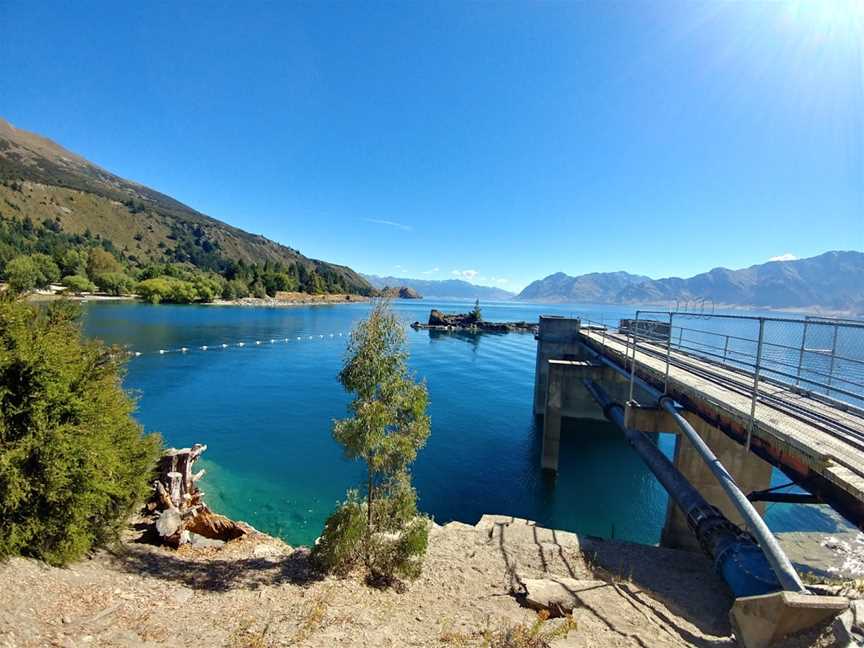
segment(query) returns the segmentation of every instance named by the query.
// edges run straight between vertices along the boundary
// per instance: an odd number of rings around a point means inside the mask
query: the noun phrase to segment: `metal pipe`
[[[668,394],[660,397],[658,405],[672,416],[682,433],[692,444],[716,478],[735,507],[747,523],[748,528],[753,534],[764,552],[784,590],[791,591],[805,591],[804,586],[791,563],[761,517],[746,497],[740,490],[731,476],[713,452],[690,424],[675,408],[673,399]]]
[[[604,415],[621,429],[629,443],[640,456],[685,516],[705,553],[713,560],[715,568],[727,584],[735,597],[752,596],[777,591],[784,588],[763,552],[750,535],[733,524],[715,507],[709,504],[672,463],[644,433],[626,427],[624,406],[611,400],[603,389],[591,380],[585,380],[584,384],[592,396],[603,409]]]

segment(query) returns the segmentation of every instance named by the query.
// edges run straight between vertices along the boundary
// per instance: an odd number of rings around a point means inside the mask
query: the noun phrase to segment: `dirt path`
[[[476,527],[455,523],[433,529],[423,575],[403,592],[370,589],[357,578],[341,580],[320,577],[310,568],[307,549],[294,550],[269,536],[257,533],[215,549],[185,548],[177,552],[129,540],[114,552],[102,552],[67,569],[50,568],[32,560],[14,559],[0,567],[0,647],[58,646],[193,646],[262,647],[273,646],[480,646],[483,630],[499,630],[517,623],[531,624],[537,617],[513,596],[523,579],[556,576],[605,581],[583,596],[583,606],[573,613],[578,628],[553,646],[627,647],[734,646],[725,616],[730,604],[723,586],[702,557],[658,548],[581,538],[573,534],[546,530],[512,518],[485,516]],[[815,636],[789,643],[796,646],[814,645]],[[564,621],[557,619],[546,622],[550,628]],[[830,645],[829,637],[822,637],[818,645]]]

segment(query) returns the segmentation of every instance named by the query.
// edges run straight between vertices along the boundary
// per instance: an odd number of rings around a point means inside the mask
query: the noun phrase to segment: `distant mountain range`
[[[208,269],[217,269],[228,260],[250,264],[278,263],[285,267],[301,266],[306,273],[314,272],[324,280],[324,288],[329,290],[365,293],[371,292],[371,286],[358,274],[347,267],[305,257],[298,251],[258,235],[246,232],[201,213],[171,197],[138,183],[119,177],[40,135],[17,128],[0,117],[0,223],[4,219],[29,220],[37,224],[49,221],[51,227],[72,235],[88,235],[111,243],[122,259],[132,267],[154,263],[184,262]]]
[[[733,305],[772,308],[813,308],[864,314],[864,253],[855,251],[831,251],[814,257],[788,261],[773,261],[737,270],[719,268],[684,279],[672,277],[654,280],[648,277],[624,272],[594,273],[572,277],[560,272],[531,283],[514,298],[518,300],[550,303],[583,302],[618,304],[655,304],[674,305],[676,301],[706,300],[717,305]]]
[[[515,295],[511,292],[494,287],[480,286],[461,280],[452,279],[444,280],[422,280],[406,278],[399,278],[390,276],[384,277],[373,275],[362,275],[374,288],[381,289],[388,287],[404,287],[413,289],[426,298],[443,299],[452,298],[456,299],[507,300],[512,299]]]

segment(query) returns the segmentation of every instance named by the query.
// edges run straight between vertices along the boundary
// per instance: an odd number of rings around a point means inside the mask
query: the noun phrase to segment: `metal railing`
[[[596,321],[585,318],[582,324],[596,327],[596,335],[605,336],[613,326],[617,333],[626,337],[632,389],[637,349],[665,360],[664,388],[668,386],[670,367],[685,356],[727,371],[739,384],[747,384],[750,403],[750,425],[747,442],[749,446],[757,403],[768,385],[773,387],[772,393],[787,391],[808,396],[842,409],[864,415],[864,322],[850,319],[810,316],[802,318],[764,317],[670,311],[638,310],[632,319],[620,320],[616,326],[606,318]]]

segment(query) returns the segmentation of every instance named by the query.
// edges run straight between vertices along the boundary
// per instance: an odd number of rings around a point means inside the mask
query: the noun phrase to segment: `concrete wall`
[[[555,316],[541,316],[537,341],[537,353],[535,370],[534,415],[543,415],[545,409],[548,373],[548,363],[549,359],[580,360],[588,359],[578,338],[580,320]]]

